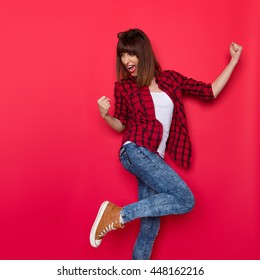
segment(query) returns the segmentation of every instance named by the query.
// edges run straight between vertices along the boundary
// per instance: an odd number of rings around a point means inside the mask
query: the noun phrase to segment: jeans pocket
[[[128,169],[131,165],[132,164],[130,160],[125,147],[122,147],[120,150],[119,157],[120,155],[120,161],[125,168],[126,169]]]

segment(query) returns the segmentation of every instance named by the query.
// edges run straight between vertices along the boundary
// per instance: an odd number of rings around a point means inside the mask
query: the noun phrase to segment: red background
[[[195,209],[187,215],[163,217],[160,234],[154,246],[153,259],[260,259],[260,237],[259,144],[259,99],[256,87],[259,70],[259,5],[257,0],[225,1],[192,0],[182,1],[164,0],[155,2],[134,0],[126,2],[118,1],[45,1],[41,4],[33,0],[17,1],[11,0],[0,3],[0,228],[0,259],[131,259],[132,249],[138,230],[138,220],[128,224],[125,230],[111,233],[97,250],[89,246],[89,231],[101,202],[107,199],[122,206],[138,199],[135,179],[123,169],[117,157],[122,136],[111,130],[99,116],[96,100],[104,94],[112,98],[115,78],[115,52],[117,32],[133,27],[143,29],[150,38],[163,69],[173,69],[187,76],[207,82],[212,82],[229,61],[229,45],[233,40],[244,46],[240,62],[226,88],[214,102],[206,103],[185,97],[186,111],[194,150],[192,167],[189,171],[178,168],[168,157],[167,160],[187,182],[197,198]]]

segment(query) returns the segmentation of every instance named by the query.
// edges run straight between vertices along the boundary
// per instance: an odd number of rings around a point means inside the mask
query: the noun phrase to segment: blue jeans
[[[160,216],[163,216],[173,214],[183,214],[191,211],[194,205],[194,199],[193,195],[185,183],[176,173],[161,157],[145,148],[137,146],[136,144],[131,142],[121,147],[120,152],[120,160],[125,169],[134,175],[135,175],[138,181],[138,202],[123,207],[121,214],[124,222],[126,223],[140,217],[141,219],[140,231],[133,250],[133,259],[149,259],[151,254],[153,245],[159,230],[160,224]]]

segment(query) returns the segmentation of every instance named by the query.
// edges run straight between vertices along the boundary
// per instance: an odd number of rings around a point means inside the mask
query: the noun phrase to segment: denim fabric
[[[138,202],[125,206],[120,213],[125,223],[141,217],[141,222],[140,231],[134,247],[133,255],[133,259],[149,259],[152,251],[153,244],[159,231],[160,221],[159,217],[172,214],[183,214],[191,211],[194,205],[194,199],[193,195],[183,180],[179,176],[161,157],[145,148],[137,146],[137,145],[131,142],[121,147],[120,154],[120,160],[125,169],[137,177],[138,183]]]

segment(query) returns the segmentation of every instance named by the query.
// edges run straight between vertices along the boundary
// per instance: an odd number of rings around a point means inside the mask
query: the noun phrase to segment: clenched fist
[[[241,46],[234,42],[232,42],[230,46],[230,51],[231,57],[235,60],[236,64],[239,60],[242,50],[242,46]]]
[[[98,102],[99,112],[100,110],[100,115],[104,118],[108,116],[108,112],[111,105],[110,104],[110,98],[106,97],[107,96],[103,96],[96,102]]]

